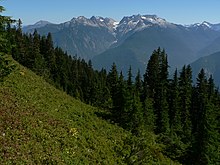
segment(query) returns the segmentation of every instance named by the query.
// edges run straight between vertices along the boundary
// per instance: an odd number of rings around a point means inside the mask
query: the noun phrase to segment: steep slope
[[[192,67],[194,80],[196,79],[196,75],[198,75],[198,74],[202,68],[204,69],[207,75],[208,76],[212,75],[214,79],[217,86],[220,86],[220,76],[219,78],[220,70],[220,52],[216,52],[216,53],[201,58],[192,63],[191,64]]]
[[[220,43],[220,37],[217,38],[211,43],[205,47],[197,53],[197,57],[201,57],[209,55],[214,53],[220,51],[220,45],[219,47]]]
[[[131,141],[131,135],[119,127],[111,124],[97,117],[95,113],[101,113],[100,110],[84,104],[77,100],[56,89],[47,83],[40,77],[36,76],[34,73],[15,63],[16,69],[6,79],[0,86],[0,163],[3,164],[109,164],[126,164],[127,159],[135,160],[137,157],[132,157],[131,152],[133,152],[132,145],[137,145]],[[159,146],[153,140],[153,134],[151,138],[146,137],[149,147],[146,157],[150,164],[155,162],[165,164],[171,161],[164,157],[160,152]]]

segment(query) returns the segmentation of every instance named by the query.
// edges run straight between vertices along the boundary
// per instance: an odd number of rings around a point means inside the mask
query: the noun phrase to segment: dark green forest
[[[193,84],[192,77],[192,70],[190,66],[183,66],[180,71],[176,70],[174,74],[170,76],[168,71],[169,67],[166,51],[160,48],[155,49],[147,63],[146,70],[144,75],[140,75],[140,71],[136,75],[132,75],[132,67],[127,71],[127,75],[123,75],[121,71],[117,70],[117,66],[113,63],[110,71],[108,72],[104,69],[98,71],[93,69],[91,61],[86,61],[77,57],[77,55],[73,57],[69,55],[60,48],[54,46],[52,37],[50,33],[46,36],[40,36],[36,30],[33,34],[24,34],[22,31],[22,24],[21,20],[17,21],[13,23],[10,18],[1,16],[0,25],[0,50],[2,54],[11,54],[14,59],[24,66],[34,71],[37,75],[42,76],[45,80],[59,89],[87,104],[104,109],[96,115],[120,126],[124,129],[131,132],[135,136],[141,138],[147,132],[151,132],[157,135],[157,142],[163,145],[163,154],[170,158],[183,164],[196,165],[220,164],[220,94],[215,84],[212,76],[207,77],[203,68],[197,76],[197,81]],[[7,65],[7,61],[1,54],[0,58],[0,77],[3,82],[3,77],[8,75],[13,67]]]

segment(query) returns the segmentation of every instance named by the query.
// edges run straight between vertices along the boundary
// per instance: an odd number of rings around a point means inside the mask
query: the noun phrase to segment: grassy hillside
[[[109,164],[128,164],[137,162],[137,157],[143,159],[150,164],[168,164],[172,162],[161,153],[162,147],[155,143],[154,139],[154,135],[149,134],[144,140],[140,140],[132,136],[121,128],[95,116],[100,110],[84,104],[77,100],[56,89],[44,81],[43,78],[37,76],[32,72],[21,66],[16,63],[16,69],[6,78],[4,82],[0,84],[0,164]],[[143,141],[147,141],[144,151],[140,146]]]

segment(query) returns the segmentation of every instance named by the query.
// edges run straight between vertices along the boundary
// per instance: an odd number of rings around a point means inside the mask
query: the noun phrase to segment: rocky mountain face
[[[139,15],[135,15],[130,17],[124,17],[120,22],[117,28],[117,43],[114,44],[111,49],[109,49],[93,58],[93,64],[99,69],[104,66],[109,70],[114,61],[118,67],[119,65],[119,70],[123,70],[125,74],[131,64],[135,74],[138,68],[140,69],[142,73],[145,71],[146,64],[153,50],[159,47],[164,48],[167,53],[171,71],[177,68],[181,68],[184,64],[188,64],[203,56],[207,55],[219,50],[220,38],[219,24],[216,25],[205,22],[188,26],[179,25],[167,22],[166,20],[158,17],[154,15],[147,15],[143,16]]]
[[[77,56],[88,60],[92,58],[96,55],[106,50],[113,44],[116,39],[116,34],[115,36],[114,29],[117,22],[112,19],[108,18],[96,17],[92,17],[88,19],[82,16],[80,16],[69,21],[61,24],[46,24],[39,27],[34,25],[23,28],[24,32],[28,32],[32,33],[36,29],[40,34],[45,35],[49,32],[51,32],[55,44],[63,49],[73,56],[77,55]]]
[[[94,67],[98,69],[103,68],[109,69],[114,61],[119,69],[126,73],[130,65],[136,73],[137,68],[144,72],[147,60],[148,60],[153,50],[159,47],[164,48],[168,54],[168,58],[171,70],[173,69],[182,67],[182,65],[191,63],[201,57],[215,52],[220,50],[220,24],[213,24],[206,22],[185,26],[171,23],[155,15],[134,15],[125,17],[119,22],[118,22],[110,18],[96,17],[86,18],[82,16],[61,24],[56,24],[46,23],[43,21],[31,26],[25,27],[24,32],[33,32],[34,28],[41,34],[46,34],[51,31],[54,41],[54,43],[62,48],[72,55],[76,55],[87,60],[92,59]]]

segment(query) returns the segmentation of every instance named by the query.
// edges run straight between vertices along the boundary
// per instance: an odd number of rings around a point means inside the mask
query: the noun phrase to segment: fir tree
[[[132,130],[133,124],[132,118],[133,112],[133,98],[134,94],[132,78],[131,68],[130,66],[128,73],[126,84],[124,86],[123,93],[122,91],[124,100],[122,105],[124,106],[121,107],[124,115],[123,116],[123,127],[128,130]]]
[[[139,69],[135,78],[135,82],[134,87],[135,85],[135,91],[136,95],[139,95],[139,98],[140,96],[143,92],[143,88],[142,85],[143,87],[140,73],[140,71]]]
[[[169,106],[170,112],[169,110],[170,122],[171,134],[176,134],[180,136],[182,132],[181,117],[181,113],[180,109],[181,105],[180,104],[179,87],[177,71],[177,69],[174,74],[173,78],[170,85],[169,98]]]
[[[192,114],[190,110],[191,110],[192,86],[192,73],[191,68],[188,64],[187,68],[186,66],[183,66],[181,73],[180,71],[179,83],[180,101],[181,108],[180,106],[181,114],[181,120],[183,131],[182,138],[184,143],[191,143],[191,133],[192,129],[191,114]]]
[[[33,34],[33,41],[32,50],[31,54],[32,53],[34,57],[33,56],[34,60],[34,65],[33,67],[36,73],[40,75],[42,75],[42,73],[44,73],[45,64],[44,61],[42,54],[40,54],[40,36],[37,32],[36,29]]]
[[[159,76],[158,78],[159,72],[159,60],[160,48],[157,49],[159,50],[154,50],[154,51],[151,56],[149,61],[148,62],[145,74],[144,75],[144,95],[143,93],[144,100],[148,95],[150,98],[154,98],[156,90],[156,86],[158,86],[159,80]]]
[[[8,24],[10,24],[14,22],[15,21],[10,18],[11,17],[1,15],[2,12],[5,11],[4,7],[2,6],[0,6],[0,51],[6,53],[7,53],[11,50],[11,46],[8,39],[7,38],[6,28]]]
[[[197,92],[196,98],[197,100],[197,108],[195,112],[194,110],[195,115],[194,120],[193,144],[193,156],[194,164],[199,164],[203,165],[208,164],[215,164],[219,160],[218,145],[219,144],[218,139],[218,135],[216,123],[216,116],[215,112],[217,109],[213,103],[210,98],[211,98],[209,94],[210,89],[211,87],[213,92],[213,86],[211,80],[210,81],[211,84],[209,84],[206,78],[205,74],[204,69],[202,69],[199,74],[197,80],[196,92]]]
[[[155,129],[155,119],[156,119],[154,111],[153,100],[152,98],[146,98],[143,104],[143,116],[144,128],[145,130],[153,132]]]
[[[163,50],[160,54],[160,64],[159,81],[160,81],[158,90],[157,94],[159,99],[158,98],[159,107],[158,105],[159,111],[157,121],[158,121],[158,125],[157,130],[160,132],[164,133],[168,133],[169,131],[170,126],[169,125],[169,110],[167,98],[168,94],[168,65],[167,56],[165,52],[165,50]],[[161,115],[161,119],[160,117]]]
[[[14,68],[15,67],[9,64],[11,62],[5,57],[5,53],[7,53],[9,52],[11,48],[8,44],[9,43],[7,37],[6,39],[7,34],[6,31],[6,27],[8,23],[12,23],[12,20],[8,17],[0,15],[0,82],[3,81],[3,80],[6,76],[10,74],[10,73]],[[4,10],[3,6],[0,6],[0,13],[4,11]]]
[[[112,67],[107,77],[107,83],[109,84],[107,84],[109,88],[111,95],[113,107],[112,108],[112,112],[113,120],[114,118],[117,113],[117,112],[120,108],[119,100],[117,99],[124,99],[122,98],[118,98],[118,79],[119,81],[117,68],[114,62],[112,66]],[[122,101],[121,104],[123,103]]]
[[[154,51],[148,62],[146,72],[144,75],[144,92],[143,96],[144,100],[147,98],[151,98],[153,101],[154,110],[156,118],[156,132],[159,133],[165,133],[169,132],[169,117],[167,97],[168,83],[168,67],[167,56],[164,50],[162,52],[160,48],[158,48],[158,49]]]
[[[143,132],[144,121],[143,118],[143,113],[142,104],[140,100],[139,96],[134,95],[132,106],[131,118],[129,119],[131,123],[131,132],[135,135],[137,136],[142,134],[141,133]]]

